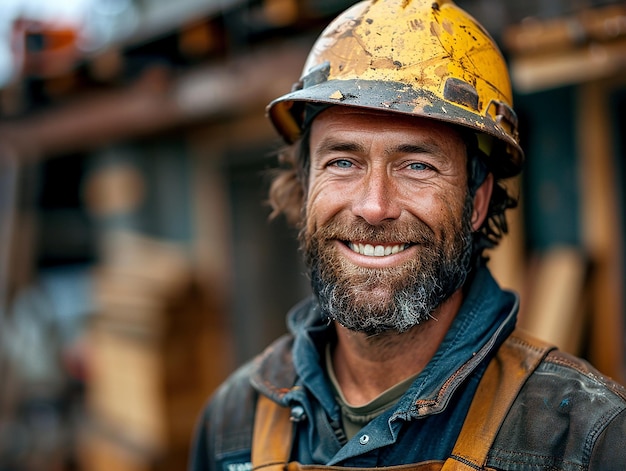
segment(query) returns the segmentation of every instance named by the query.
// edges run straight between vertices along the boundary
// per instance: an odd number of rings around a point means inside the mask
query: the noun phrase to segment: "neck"
[[[344,396],[350,405],[357,406],[365,405],[390,388],[407,378],[421,372],[435,354],[460,308],[462,297],[460,290],[455,293],[432,314],[434,318],[403,333],[389,332],[373,336],[351,331],[337,324],[337,344],[333,354],[333,366],[337,380]]]

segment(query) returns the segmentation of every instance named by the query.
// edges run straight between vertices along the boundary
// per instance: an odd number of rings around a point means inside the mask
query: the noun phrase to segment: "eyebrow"
[[[435,142],[429,141],[417,144],[407,143],[398,145],[385,150],[385,155],[402,154],[421,154],[426,153],[436,155],[441,153],[441,148]],[[323,154],[335,152],[348,152],[363,153],[366,151],[365,146],[357,142],[349,141],[342,141],[330,138],[321,143],[315,150],[316,154]]]
[[[404,154],[421,154],[426,153],[436,155],[441,153],[441,148],[437,146],[435,142],[428,141],[418,144],[401,144],[393,148],[387,150],[386,153],[389,154],[399,153]]]
[[[361,144],[355,142],[343,141],[339,141],[335,139],[330,138],[323,141],[321,145],[316,148],[314,154],[325,154],[335,152],[350,152],[361,153],[365,152],[365,147]]]

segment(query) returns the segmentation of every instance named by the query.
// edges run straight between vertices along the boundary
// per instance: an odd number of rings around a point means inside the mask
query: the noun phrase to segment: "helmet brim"
[[[268,116],[277,130],[287,143],[293,143],[301,136],[303,129],[310,125],[311,116],[307,116],[308,105],[329,106],[347,106],[403,114],[435,120],[457,126],[461,126],[494,137],[494,147],[490,154],[484,157],[488,168],[499,178],[507,178],[517,175],[521,170],[524,157],[523,151],[516,140],[504,130],[495,117],[477,115],[476,111],[444,100],[427,90],[411,87],[404,83],[353,79],[351,80],[331,80],[289,93],[271,102],[267,108]]]

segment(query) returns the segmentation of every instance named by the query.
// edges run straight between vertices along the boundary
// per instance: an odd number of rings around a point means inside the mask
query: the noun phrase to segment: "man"
[[[514,330],[518,303],[516,295],[500,290],[486,267],[483,250],[496,245],[506,229],[504,212],[516,204],[501,181],[520,172],[522,161],[505,62],[491,39],[475,21],[450,1],[402,0],[371,0],[355,5],[330,24],[312,49],[297,89],[269,104],[269,118],[289,144],[281,158],[291,166],[276,178],[270,194],[276,213],[284,213],[301,228],[301,242],[315,295],[289,313],[290,334],[278,340],[254,361],[242,367],[213,396],[198,428],[191,468],[195,470],[230,471],[339,467],[360,468],[543,470],[626,470],[626,391],[584,363]]]

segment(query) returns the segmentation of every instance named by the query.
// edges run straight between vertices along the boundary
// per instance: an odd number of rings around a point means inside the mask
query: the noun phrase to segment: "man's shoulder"
[[[254,367],[254,362],[248,362],[235,371],[218,388],[209,399],[202,413],[194,434],[193,447],[191,452],[189,470],[198,471],[247,471],[251,469],[248,444],[252,433],[254,406],[256,402],[256,393],[250,385],[250,373]]]
[[[237,369],[222,383],[209,400],[208,409],[221,413],[230,413],[231,408],[241,408],[242,405],[256,402],[256,397],[259,392],[271,396],[272,391],[278,389],[278,381],[291,384],[295,375],[291,360],[291,352],[293,340],[292,335],[285,335],[272,343],[260,354]]]
[[[260,393],[272,397],[276,396],[282,391],[283,387],[289,387],[294,383],[295,373],[291,357],[293,337],[287,334],[273,342],[260,354],[253,359],[242,365],[225,380],[212,395],[207,405],[206,414],[214,424],[221,426],[223,422],[244,424],[250,422],[257,396]]]
[[[226,379],[211,396],[205,408],[202,418],[203,426],[210,437],[229,433],[233,431],[244,436],[251,433],[255,403],[257,399],[257,393],[251,385],[250,377],[255,368],[255,361],[250,361],[239,368]],[[218,446],[222,448],[213,451],[217,456],[230,451],[229,440],[223,440]],[[237,441],[233,435],[233,444],[236,448]]]
[[[499,469],[527,469],[515,467],[522,463],[572,470],[603,469],[601,470],[626,469],[626,449],[619,445],[626,433],[626,390],[622,385],[603,375],[586,361],[558,350],[553,350],[547,355],[528,379],[513,404],[496,439],[489,459]]]
[[[623,385],[604,375],[587,361],[581,358],[565,352],[541,340],[535,338],[522,330],[516,329],[509,337],[505,345],[518,351],[517,360],[537,355],[534,351],[543,351],[544,355],[538,363],[520,394],[530,394],[535,388],[543,392],[544,397],[548,394],[564,395],[571,394],[578,394],[582,398],[596,402],[597,398],[602,398],[611,404],[621,407],[626,406],[626,389]]]
[[[521,392],[523,399],[534,397],[540,399],[544,406],[555,413],[580,414],[585,421],[589,423],[595,417],[607,419],[606,415],[626,409],[626,388],[617,382],[601,373],[588,362],[582,359],[559,350],[553,350],[545,358],[530,378]]]
[[[598,394],[611,398],[622,405],[626,404],[626,387],[601,373],[587,361],[559,350],[555,350],[550,352],[540,366],[538,373],[546,375],[555,374],[560,375],[564,381],[569,381],[580,382],[580,383],[587,395],[593,396]]]
[[[191,469],[198,470],[237,471],[250,471],[250,448],[256,405],[259,394],[272,395],[278,387],[272,383],[277,377],[262,377],[269,372],[280,377],[280,373],[271,370],[279,364],[283,377],[290,376],[293,368],[288,359],[291,354],[292,339],[291,335],[285,335],[273,343],[261,354],[241,366],[226,379],[210,397],[200,419],[195,435]]]

